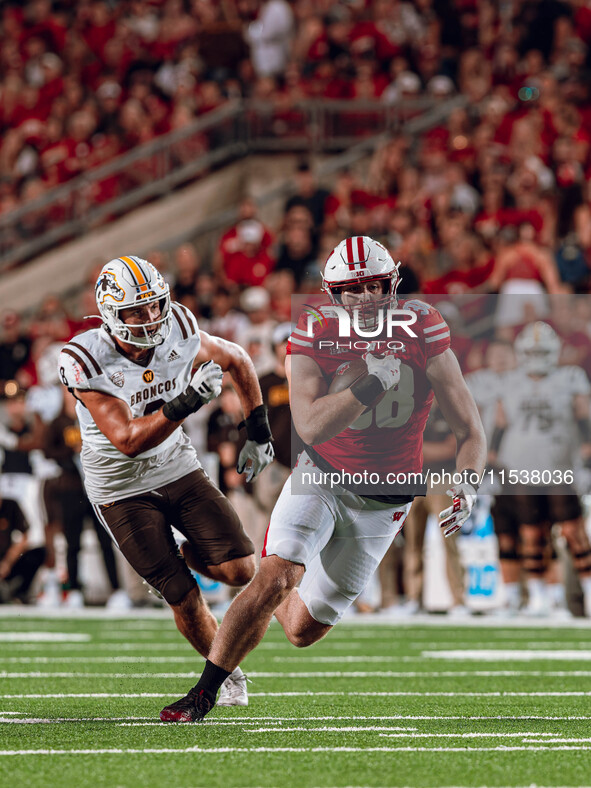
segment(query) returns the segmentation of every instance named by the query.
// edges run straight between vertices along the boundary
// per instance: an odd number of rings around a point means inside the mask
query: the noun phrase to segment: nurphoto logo
[[[402,328],[405,333],[412,338],[417,338],[417,334],[410,328],[417,320],[417,314],[410,309],[400,308],[377,309],[375,325],[369,326],[361,324],[363,320],[360,310],[355,309],[350,311],[344,307],[336,305],[330,305],[330,312],[338,317],[338,337],[343,338],[351,338],[351,328],[355,336],[367,339],[382,336],[385,327],[387,338],[392,338],[395,328]],[[306,333],[309,338],[314,338],[314,323],[320,323],[323,327],[326,322],[326,318],[321,311],[306,304],[303,308],[307,316],[307,324]]]

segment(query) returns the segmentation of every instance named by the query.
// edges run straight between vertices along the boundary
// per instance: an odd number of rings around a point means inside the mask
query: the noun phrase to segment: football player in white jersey
[[[364,354],[368,372],[339,391],[329,391],[329,384],[344,361],[359,360],[353,348],[338,357],[325,347],[331,337],[338,340],[334,306],[341,305],[369,329],[375,328],[375,321],[397,302],[398,268],[383,245],[363,235],[343,240],[330,254],[324,270],[324,288],[332,304],[322,313],[334,316],[316,324],[312,338],[307,339],[305,313],[291,336],[286,366],[294,426],[306,445],[273,510],[257,575],[249,586],[235,598],[225,616],[198,684],[183,698],[170,706],[162,720],[200,721],[214,705],[218,688],[239,662],[261,641],[274,614],[295,646],[309,646],[327,634],[364,589],[393,540],[402,527],[414,495],[406,485],[367,488],[345,481],[337,468],[351,476],[351,470],[398,471],[403,477],[422,468],[422,434],[434,394],[457,439],[458,484],[448,491],[454,502],[439,515],[445,536],[455,533],[468,517],[476,497],[477,480],[483,470],[486,451],[484,435],[476,407],[450,347],[450,330],[437,310],[419,301],[406,302],[416,328],[415,341],[399,342],[399,356]],[[344,480],[334,489],[319,477],[329,468]],[[392,408],[393,397],[401,407]]]
[[[181,425],[186,417],[220,394],[223,372],[229,372],[244,410],[247,439],[238,459],[238,472],[246,471],[250,481],[273,460],[272,438],[254,366],[244,349],[199,330],[195,316],[181,304],[171,303],[169,289],[162,276],[150,263],[133,255],[111,260],[103,268],[96,284],[96,299],[103,325],[74,337],[63,348],[58,362],[61,381],[76,397],[82,440],[81,458],[86,491],[99,520],[106,526],[129,563],[170,604],[178,629],[201,655],[207,656],[218,625],[208,608],[189,569],[233,586],[242,586],[254,576],[255,564],[253,546],[230,503],[208,479]],[[234,672],[224,688],[224,705],[247,705],[246,682],[242,672]],[[186,538],[179,555],[170,525]]]
[[[516,364],[515,353],[511,340],[493,338],[487,346],[484,358],[485,367],[466,376],[466,382],[477,404],[489,446],[495,433],[498,403],[505,387],[508,377]],[[479,492],[482,505],[487,506],[487,498],[492,500],[490,507],[495,532],[498,542],[499,561],[505,597],[505,605],[497,612],[506,613],[516,612],[521,602],[521,564],[519,554],[519,525],[515,516],[515,508],[509,495],[498,494],[493,498],[484,494],[482,488]],[[500,484],[497,480],[492,488],[499,492]],[[494,465],[489,466],[494,470]]]
[[[585,530],[580,501],[571,484],[561,482],[566,474],[574,474],[581,463],[581,457],[591,457],[591,434],[589,424],[591,386],[584,370],[574,366],[558,366],[561,349],[561,340],[549,324],[539,321],[527,326],[515,340],[518,368],[507,374],[498,406],[497,428],[491,442],[491,448],[498,453],[499,465],[518,473],[514,477],[518,483],[506,486],[505,493],[510,495],[520,527],[522,565],[526,573],[529,598],[528,612],[539,615],[549,611],[550,601],[544,576],[549,564],[551,549],[549,537],[552,524],[559,523],[569,548],[584,591],[586,613],[591,616],[591,546]],[[556,584],[556,594],[562,590],[562,586]]]

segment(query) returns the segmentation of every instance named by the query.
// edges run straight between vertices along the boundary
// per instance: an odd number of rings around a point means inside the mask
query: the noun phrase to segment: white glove
[[[240,453],[236,469],[239,474],[246,470],[246,481],[249,482],[256,478],[260,472],[272,462],[274,458],[274,450],[271,442],[259,444],[252,440],[247,439],[245,444]]]
[[[380,358],[373,356],[369,353],[365,353],[363,356],[367,366],[369,374],[377,377],[385,391],[394,387],[400,382],[400,359],[391,354]]]
[[[440,520],[440,526],[443,531],[445,537],[448,537],[460,529],[464,523],[469,517],[477,497],[475,488],[467,482],[463,482],[447,491],[447,495],[451,496],[453,501],[451,506],[440,512],[439,516]]]
[[[190,381],[190,385],[197,393],[203,402],[207,403],[221,395],[223,372],[219,365],[211,360],[209,360],[201,365],[195,373]]]
[[[0,448],[8,450],[13,450],[17,448],[18,442],[18,436],[12,432],[7,428],[4,425],[0,424]]]

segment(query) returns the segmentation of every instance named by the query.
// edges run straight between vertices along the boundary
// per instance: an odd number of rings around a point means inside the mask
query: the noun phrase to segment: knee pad
[[[357,597],[356,593],[346,594],[341,590],[324,574],[315,576],[313,584],[302,582],[298,590],[300,597],[306,606],[311,616],[320,623],[333,626],[338,622]]]
[[[144,572],[142,576],[154,589],[158,591],[169,605],[176,605],[180,604],[190,591],[196,587],[196,582],[187,568],[183,571],[182,567],[171,572],[169,567],[156,566],[152,569]]]

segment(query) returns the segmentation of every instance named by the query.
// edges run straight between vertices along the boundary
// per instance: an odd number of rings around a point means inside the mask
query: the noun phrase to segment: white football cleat
[[[447,612],[447,614],[450,618],[454,618],[458,619],[463,618],[468,618],[472,615],[470,609],[466,606],[461,604],[452,606]]]
[[[84,598],[81,590],[77,589],[73,589],[68,591],[63,604],[64,608],[73,610],[80,609],[84,607]]]
[[[127,593],[122,589],[118,589],[112,593],[106,603],[106,608],[113,610],[128,610],[133,608],[133,604]]]
[[[240,675],[235,676],[235,670],[223,683],[220,689],[219,697],[216,704],[218,706],[248,706],[247,681],[246,676],[240,670]]]
[[[56,587],[48,587],[42,591],[36,602],[37,606],[46,609],[59,608],[62,603],[62,596],[60,590]]]

